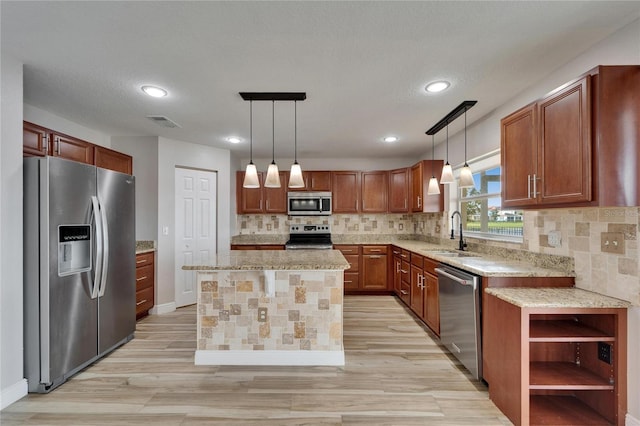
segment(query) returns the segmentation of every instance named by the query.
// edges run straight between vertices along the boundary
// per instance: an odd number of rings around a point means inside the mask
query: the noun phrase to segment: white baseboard
[[[626,417],[625,425],[628,426],[640,426],[640,420],[635,418],[629,414],[627,412]]]
[[[172,312],[176,310],[176,306],[174,301],[169,303],[162,304],[160,305],[156,305],[152,308],[149,311],[150,314],[156,315],[160,315]]]
[[[17,401],[28,394],[28,385],[26,379],[21,379],[21,380],[10,386],[1,390],[0,395],[0,410],[5,408]]]
[[[205,350],[197,350],[195,354],[195,365],[270,365],[275,366],[279,365],[298,366],[344,366],[345,362],[344,351],[299,351],[273,350],[255,351],[231,350],[227,351]]]

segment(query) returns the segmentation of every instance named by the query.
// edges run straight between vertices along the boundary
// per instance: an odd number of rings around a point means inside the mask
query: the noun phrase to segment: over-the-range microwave
[[[330,215],[332,207],[331,201],[332,197],[331,192],[288,192],[287,195],[288,215],[297,216],[320,215]]]

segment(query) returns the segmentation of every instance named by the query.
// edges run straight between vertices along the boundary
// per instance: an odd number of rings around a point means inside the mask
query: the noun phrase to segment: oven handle
[[[470,286],[474,286],[474,284],[472,280],[467,280],[465,279],[452,274],[445,270],[440,268],[435,268],[436,273],[443,276],[448,278],[463,285]]]

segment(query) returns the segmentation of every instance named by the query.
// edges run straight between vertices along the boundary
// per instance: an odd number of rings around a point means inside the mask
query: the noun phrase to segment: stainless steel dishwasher
[[[480,277],[445,264],[441,264],[434,270],[438,273],[440,321],[440,336],[441,342],[469,371],[477,379],[482,379],[482,353],[481,328]]]

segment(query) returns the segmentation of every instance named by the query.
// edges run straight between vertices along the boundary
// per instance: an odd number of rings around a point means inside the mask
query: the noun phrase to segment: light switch
[[[169,228],[168,226],[164,226],[162,230],[163,235],[169,235]]]

